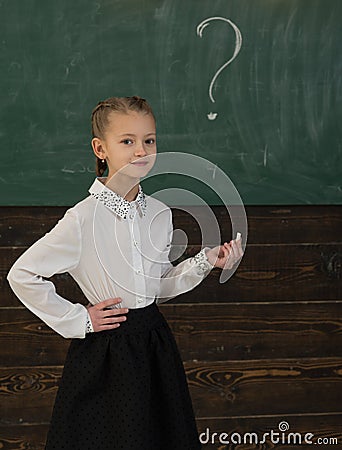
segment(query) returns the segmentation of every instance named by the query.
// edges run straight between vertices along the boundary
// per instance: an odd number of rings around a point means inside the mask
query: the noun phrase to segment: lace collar
[[[89,189],[90,194],[103,203],[103,204],[125,220],[132,204],[136,202],[139,206],[143,215],[147,214],[146,213],[146,209],[147,205],[146,201],[146,197],[144,193],[140,184],[139,185],[139,191],[136,199],[130,202],[112,190],[107,187],[104,183],[107,177],[96,177],[93,183]]]

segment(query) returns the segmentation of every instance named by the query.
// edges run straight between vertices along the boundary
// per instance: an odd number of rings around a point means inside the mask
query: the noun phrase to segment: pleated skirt
[[[143,308],[131,309],[126,315],[127,319],[116,329],[90,333],[83,339],[72,339],[70,344],[55,401],[46,443],[45,450],[197,450],[202,448],[199,438],[183,363],[173,334],[166,320],[155,302]]]

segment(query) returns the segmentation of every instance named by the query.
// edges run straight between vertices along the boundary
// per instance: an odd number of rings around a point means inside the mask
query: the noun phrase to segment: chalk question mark
[[[226,22],[230,24],[234,30],[236,39],[235,40],[235,49],[232,57],[225,63],[219,68],[213,77],[209,86],[209,97],[212,102],[215,103],[215,100],[212,93],[213,87],[216,80],[222,71],[235,59],[239,52],[241,48],[242,42],[242,37],[241,33],[239,29],[233,22],[226,18],[222,17],[211,17],[202,21],[197,27],[196,31],[198,36],[202,38],[202,34],[204,29],[209,25],[211,21],[217,20],[221,20]],[[218,114],[216,113],[210,112],[207,116],[209,120],[215,120]]]

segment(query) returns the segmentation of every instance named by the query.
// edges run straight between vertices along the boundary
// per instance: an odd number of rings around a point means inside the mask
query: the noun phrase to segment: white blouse
[[[110,298],[121,297],[122,302],[112,308],[139,308],[147,306],[153,302],[162,303],[194,288],[207,276],[214,266],[206,259],[206,246],[196,255],[185,260],[173,267],[169,259],[173,230],[171,209],[161,201],[145,194],[140,184],[137,198],[130,202],[123,198],[105,185],[106,177],[97,177],[89,189],[90,195],[71,207],[52,229],[27,249],[14,263],[7,275],[7,279],[13,291],[23,304],[56,332],[66,338],[84,338],[87,332],[92,330],[87,308],[79,303],[73,303],[58,294],[52,281],[45,280],[55,274],[68,272],[78,284],[89,302],[93,305]]]

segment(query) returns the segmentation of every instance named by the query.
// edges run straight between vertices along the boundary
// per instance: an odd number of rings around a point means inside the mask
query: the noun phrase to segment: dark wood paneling
[[[270,304],[262,303],[204,304],[184,305],[170,304],[160,305],[160,309],[170,325],[178,343],[184,361],[196,359],[200,361],[265,359],[284,358],[342,356],[341,342],[342,338],[342,322],[341,318],[342,302],[330,303],[284,303]]]
[[[238,361],[192,362],[184,363],[196,416],[201,417],[254,416],[266,415],[307,414],[342,413],[342,358],[305,359],[296,360],[288,359]],[[0,369],[1,389],[0,400],[0,415],[2,424],[13,425],[23,423],[27,424],[43,422],[50,416],[62,367],[17,367]]]
[[[242,360],[259,359],[342,356],[342,321],[341,317],[342,301],[322,304],[309,303],[295,304],[284,303],[272,304],[263,303],[202,304],[191,305],[166,303],[158,306],[168,322],[176,338],[183,360],[213,361],[218,360]],[[37,365],[63,365],[70,341],[57,334],[28,310],[23,308],[2,309],[2,320],[0,326],[0,358],[3,366],[29,365],[33,362]]]
[[[52,408],[62,371],[63,366],[53,367],[47,367],[31,366],[29,367],[1,368],[0,371],[1,389],[0,398],[0,424],[13,425],[26,424],[45,422],[51,418]]]
[[[338,412],[342,414],[342,358],[330,358],[308,359],[302,358],[297,360],[277,360],[224,361],[189,363],[185,364],[195,410],[198,417],[207,416],[221,417],[227,415],[278,415],[296,413],[317,413]]]
[[[3,450],[44,450],[46,437],[48,429],[48,423],[43,424],[37,424],[30,426],[20,425],[12,426],[8,426],[0,425],[0,448]]]
[[[66,353],[70,343],[70,339],[65,339],[54,331],[27,309],[19,308],[7,308],[1,310],[0,339],[0,359],[3,367],[17,365],[23,366],[30,365],[55,365],[64,364]]]
[[[342,419],[342,348],[341,344],[342,288],[342,206],[321,205],[293,206],[246,206],[248,222],[248,242],[244,258],[234,276],[223,284],[219,283],[220,270],[216,269],[195,289],[159,306],[175,335],[184,362],[200,433],[208,428],[217,433],[278,431],[278,423],[286,419],[292,432],[312,432],[317,437],[337,437],[340,443],[329,448],[342,448],[342,435],[340,427]],[[0,448],[42,450],[57,388],[70,340],[62,338],[25,308],[9,288],[6,278],[10,266],[25,249],[53,227],[68,207],[38,207],[2,207],[0,225],[0,287],[1,293],[0,358],[4,367],[0,370]],[[183,229],[188,236],[189,244],[186,252],[178,261],[197,253],[201,240],[200,230],[193,217],[173,207],[173,227]],[[71,301],[87,303],[82,291],[68,274],[60,274],[51,278],[60,294]],[[205,444],[204,449],[295,449],[293,445],[265,443],[256,445],[220,444],[216,439],[215,444]],[[222,241],[231,239],[231,221],[226,209],[222,207],[211,207],[220,225]],[[193,208],[197,216],[203,215],[201,208]]]

